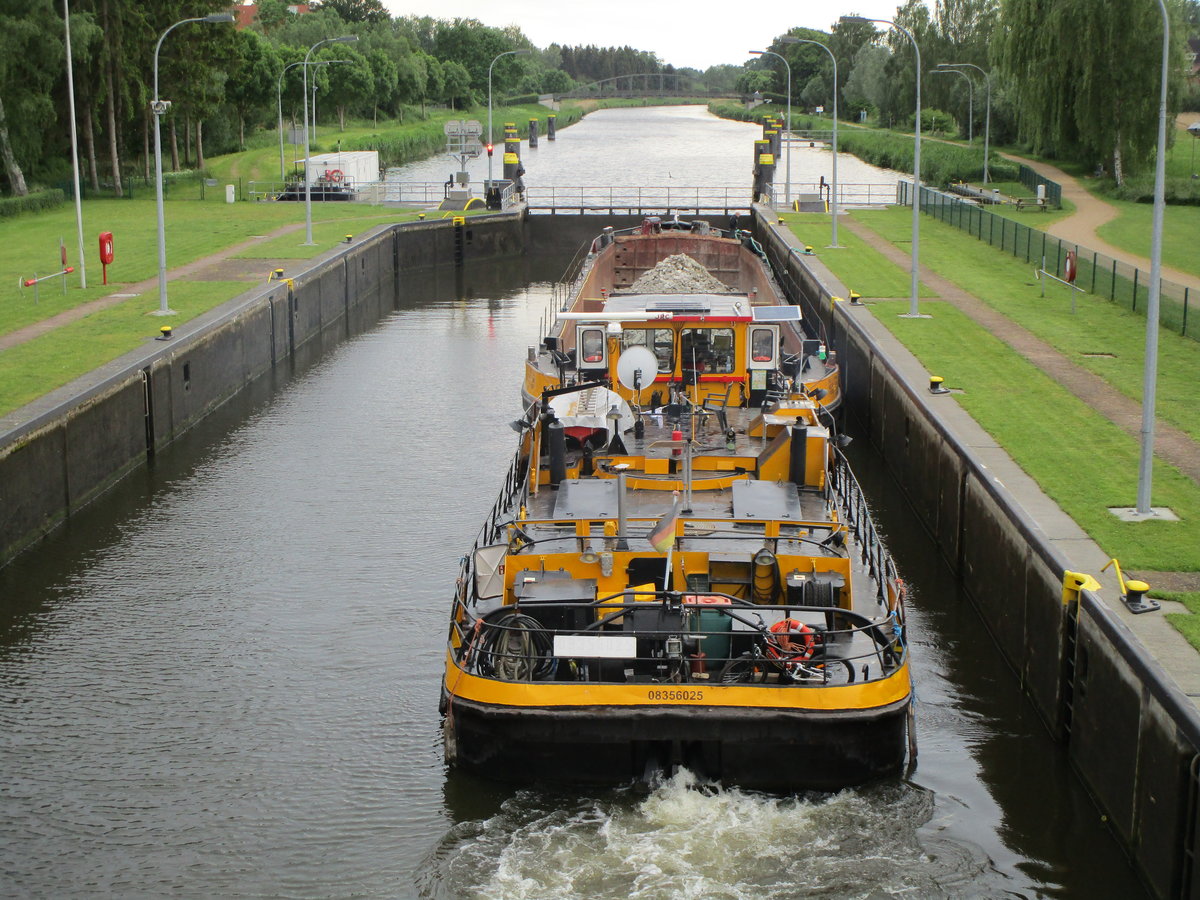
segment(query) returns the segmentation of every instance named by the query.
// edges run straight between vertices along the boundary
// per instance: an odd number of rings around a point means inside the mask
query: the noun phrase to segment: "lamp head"
[[[328,40],[329,43],[350,43],[359,41],[359,36],[355,34],[340,36]]]
[[[839,22],[842,24],[859,24],[880,21],[860,16],[848,15],[844,15],[839,18]]]
[[[226,12],[224,13],[215,13],[203,17],[202,21],[210,23],[234,22],[234,16],[230,13]]]

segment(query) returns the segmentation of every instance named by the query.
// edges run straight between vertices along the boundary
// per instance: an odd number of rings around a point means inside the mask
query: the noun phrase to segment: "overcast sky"
[[[426,15],[441,19],[473,18],[496,28],[516,23],[535,45],[542,48],[554,42],[563,45],[627,46],[657,54],[662,62],[701,69],[721,63],[740,65],[748,58],[747,50],[767,48],[773,38],[798,25],[828,31],[840,15],[853,14],[891,19],[898,6],[897,0],[757,0],[596,0],[592,2],[577,0],[381,0],[393,16]]]

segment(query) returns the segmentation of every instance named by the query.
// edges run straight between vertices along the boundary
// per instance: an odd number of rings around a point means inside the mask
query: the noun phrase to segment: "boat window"
[[[631,346],[646,346],[654,352],[657,360],[657,369],[659,373],[669,373],[673,370],[674,347],[674,332],[670,329],[663,328],[657,329],[627,329],[622,332],[621,345],[622,351]]]
[[[767,362],[772,360],[774,348],[774,334],[771,329],[761,328],[752,329],[751,338],[751,359],[756,362]]]
[[[605,346],[603,329],[589,329],[581,330],[581,346],[579,359],[583,363],[602,363],[604,359],[604,350]]]
[[[734,372],[734,333],[732,328],[697,328],[684,329],[681,336],[682,368],[704,373],[728,374]]]

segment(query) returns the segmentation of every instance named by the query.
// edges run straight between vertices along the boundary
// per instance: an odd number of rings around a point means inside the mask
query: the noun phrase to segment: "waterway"
[[[774,796],[697,786],[683,775],[649,793],[552,791],[531,783],[518,789],[444,770],[436,705],[452,578],[497,490],[511,451],[522,362],[565,256],[540,254],[502,265],[406,275],[395,313],[307,368],[260,382],[34,551],[0,572],[0,895],[18,897],[551,898],[1143,897],[1137,880],[984,632],[860,438],[852,459],[909,586],[920,758],[914,775],[831,795]],[[745,159],[741,134],[725,150]]]

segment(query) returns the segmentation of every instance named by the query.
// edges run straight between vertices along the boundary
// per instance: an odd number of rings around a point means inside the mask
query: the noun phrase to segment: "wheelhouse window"
[[[680,344],[682,357],[681,364],[683,369],[694,370],[699,373],[726,374],[734,372],[734,332],[732,328],[689,328],[682,331]]]
[[[579,362],[585,365],[589,364],[595,365],[604,363],[605,338],[603,329],[593,328],[581,330]]]
[[[652,350],[657,360],[657,372],[662,373],[671,373],[673,369],[674,351],[674,333],[671,329],[662,328],[658,329],[625,329],[622,334],[621,343],[622,351],[632,346],[645,346]]]
[[[774,334],[771,329],[763,328],[754,328],[751,333],[751,359],[755,362],[768,362],[772,360],[774,351]]]

